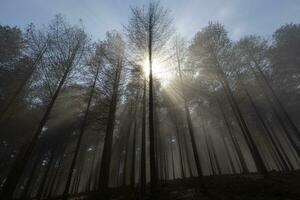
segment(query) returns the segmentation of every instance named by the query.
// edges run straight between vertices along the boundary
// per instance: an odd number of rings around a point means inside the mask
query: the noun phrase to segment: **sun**
[[[158,64],[159,63],[154,60],[152,63],[152,72],[153,76],[157,76],[158,73],[160,73],[163,67]],[[147,78],[148,76],[149,78],[150,71],[150,67],[148,58],[147,60],[146,58],[143,62],[142,67],[143,65],[143,72]]]
[[[174,75],[168,66],[168,64],[167,63],[159,62],[159,60],[158,59],[154,59],[152,63],[152,72],[153,78],[159,81],[162,85],[162,86],[166,86]],[[145,74],[146,79],[149,79],[150,70],[149,61],[148,59],[145,59],[142,64],[143,70],[144,76]]]

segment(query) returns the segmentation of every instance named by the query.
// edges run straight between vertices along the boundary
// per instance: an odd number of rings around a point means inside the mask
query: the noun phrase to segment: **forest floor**
[[[205,184],[205,189],[200,184],[199,179],[193,178],[171,180],[160,184],[154,196],[146,195],[145,200],[155,199],[156,200],[197,200],[195,199],[204,200],[271,200],[300,200],[300,171],[287,174],[271,173],[271,179],[265,179],[260,175],[255,174],[243,175],[228,175],[204,177],[203,181]],[[125,200],[131,200],[140,199],[137,191],[130,190],[127,186],[122,188],[118,188],[110,189],[109,194],[110,198],[103,198],[103,196],[99,194],[90,195],[80,198],[73,198],[76,199],[87,199],[92,200],[96,199]],[[151,194],[148,190],[147,194]]]

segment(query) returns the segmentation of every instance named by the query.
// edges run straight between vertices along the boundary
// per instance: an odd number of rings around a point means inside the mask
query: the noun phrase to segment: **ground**
[[[149,190],[145,199],[150,200],[150,199],[161,200],[194,200],[198,199],[203,200],[209,199],[214,200],[289,200],[300,200],[300,171],[297,172],[281,174],[274,172],[269,179],[264,179],[262,176],[254,174],[244,175],[228,175],[204,177],[203,180],[205,187],[201,186],[198,179],[194,178],[172,180],[160,183],[158,188],[154,197],[151,198]],[[82,195],[79,197],[72,199],[86,199],[93,200],[99,199],[124,200],[139,199],[138,189],[132,190],[126,186],[122,188],[118,188],[110,189],[109,194],[110,198],[103,198],[103,195],[96,193],[89,195]]]

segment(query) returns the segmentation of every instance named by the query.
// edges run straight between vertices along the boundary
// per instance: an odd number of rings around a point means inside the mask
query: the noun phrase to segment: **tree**
[[[183,99],[184,105],[184,110],[185,112],[188,129],[190,135],[193,152],[196,165],[197,172],[200,179],[202,178],[203,174],[200,163],[200,159],[199,157],[195,139],[194,127],[193,126],[190,112],[188,104],[187,96],[185,92],[186,89],[184,85],[184,79],[182,69],[182,65],[186,56],[186,46],[184,40],[180,38],[177,36],[175,40],[175,45],[174,43],[175,49],[175,57],[177,64],[177,70],[179,78],[180,83],[180,87]]]
[[[57,66],[56,71],[61,77],[50,101],[41,120],[40,121],[36,130],[27,147],[22,156],[20,156],[18,160],[16,160],[14,165],[8,177],[2,192],[2,196],[8,199],[11,199],[15,188],[25,167],[29,160],[29,158],[33,151],[36,144],[37,144],[39,137],[43,130],[49,118],[51,112],[58,96],[60,92],[63,87],[65,82],[72,71],[78,64],[87,45],[87,37],[83,30],[77,27],[73,27],[67,24],[62,17],[57,15],[50,26],[46,34],[51,38],[48,50],[49,56],[49,62]]]
[[[202,32],[197,33],[193,40],[191,47],[190,47],[192,59],[196,66],[200,67],[209,68],[214,73],[214,77],[218,80],[224,89],[225,94],[232,108],[232,110],[237,121],[243,134],[249,148],[259,171],[266,177],[268,176],[267,170],[261,154],[258,149],[257,144],[256,144],[243,115],[231,88],[226,73],[223,71],[231,65],[228,59],[232,58],[231,57],[231,43],[224,28],[221,24],[217,23],[211,23],[201,31]]]
[[[266,40],[256,36],[249,36],[241,39],[236,45],[238,52],[238,57],[243,61],[241,62],[254,76],[256,81],[262,92],[264,97],[269,105],[274,116],[279,122],[284,131],[293,147],[296,151],[299,157],[299,148],[295,141],[294,141],[293,137],[297,137],[298,141],[300,135],[298,129],[284,106],[282,102],[271,85],[271,81],[267,76],[267,74],[272,74],[277,72],[273,72],[273,68],[269,65],[270,63],[268,58],[268,54],[269,48]],[[270,131],[265,128],[268,135]],[[240,83],[242,82],[239,77],[237,74]],[[241,84],[245,88],[245,84]],[[255,108],[255,104],[252,104],[254,108]],[[263,124],[267,122],[261,121]],[[251,101],[251,98],[248,94],[248,96]],[[287,157],[287,162],[289,160]],[[264,126],[266,127],[266,123]]]
[[[131,16],[128,27],[126,27],[128,34],[128,38],[135,50],[138,52],[137,55],[144,60],[144,56],[147,55],[150,70],[149,75],[149,124],[150,146],[150,164],[151,190],[153,195],[157,182],[156,159],[155,151],[154,126],[154,111],[153,88],[153,77],[152,66],[154,57],[158,57],[161,50],[165,45],[169,38],[171,33],[171,21],[169,17],[169,12],[160,6],[158,2],[151,2],[147,8],[148,9],[138,8],[131,8]]]
[[[72,178],[72,177],[74,173],[75,165],[78,158],[78,155],[79,151],[82,141],[83,135],[85,131],[88,121],[89,114],[92,101],[95,91],[96,84],[98,79],[100,69],[102,62],[103,57],[102,52],[103,54],[101,45],[96,46],[96,50],[95,54],[93,58],[91,58],[90,64],[94,71],[94,76],[91,87],[86,108],[79,130],[79,134],[78,139],[76,143],[75,150],[71,164],[69,172],[67,179],[67,182],[64,190],[63,197],[65,199],[67,199],[67,195],[69,191]]]
[[[15,59],[20,55],[23,43],[22,39],[22,33],[20,29],[16,27],[14,27],[4,26],[0,25],[0,44],[1,48],[0,53],[0,63],[3,67],[4,66],[8,63],[13,61]]]
[[[299,78],[297,75],[300,73],[299,68],[300,62],[298,58],[300,51],[300,35],[299,37],[300,29],[300,25],[291,23],[284,25],[279,28],[274,32],[273,37],[272,44],[269,51],[270,62],[272,70],[272,83],[280,96],[284,100],[298,97],[296,96],[298,86]]]
[[[105,68],[106,72],[109,76],[105,79],[110,82],[110,92],[109,96],[110,100],[109,111],[107,119],[106,131],[105,136],[101,162],[101,166],[99,178],[99,183],[100,189],[105,190],[107,189],[109,181],[109,176],[111,159],[111,155],[113,140],[113,135],[115,123],[115,119],[117,106],[119,98],[119,93],[121,78],[122,71],[125,63],[125,51],[124,46],[125,44],[120,34],[116,32],[107,33],[106,40],[102,43],[104,50],[104,56],[107,62]]]

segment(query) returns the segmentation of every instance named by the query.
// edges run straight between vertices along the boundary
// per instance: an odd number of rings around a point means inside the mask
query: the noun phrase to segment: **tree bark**
[[[146,188],[146,145],[145,147],[146,143],[146,80],[144,77],[143,99],[142,114],[142,120],[141,145],[141,196],[142,200],[145,196]]]
[[[75,55],[73,54],[71,59],[68,61],[66,69],[51,100],[47,107],[47,108],[40,122],[36,131],[27,148],[22,156],[20,156],[20,159],[15,161],[15,163],[8,176],[5,184],[2,191],[2,196],[6,198],[7,199],[11,199],[13,195],[13,193],[18,183],[28,161],[32,153],[41,133],[43,128],[47,122],[48,120],[53,107],[60,92],[70,71]]]
[[[135,115],[134,118],[135,116],[134,122],[135,120],[134,125],[134,132],[133,137],[132,152],[132,156],[131,171],[131,175],[130,184],[133,189],[135,185],[135,168],[136,152],[136,141],[137,125],[137,120]]]
[[[76,144],[74,154],[72,159],[71,164],[68,175],[67,180],[64,191],[62,197],[63,200],[66,200],[69,190],[70,186],[76,163],[78,155],[82,141],[82,138],[85,131],[89,113],[92,100],[94,93],[95,88],[99,73],[100,66],[98,66],[96,72],[91,89],[88,100],[88,102],[84,115],[83,120],[81,123],[81,125],[79,131],[79,135]]]
[[[252,155],[253,155],[254,160],[258,170],[260,172],[264,175],[265,179],[269,177],[268,171],[266,167],[262,157],[252,136],[246,123],[239,107],[233,94],[231,90],[226,76],[219,64],[217,58],[216,59],[217,64],[216,67],[218,75],[218,76],[224,88],[225,92],[230,104],[233,109],[234,115],[236,118],[247,142]]]
[[[113,140],[113,136],[115,121],[115,117],[117,105],[118,95],[119,85],[122,66],[119,60],[118,65],[115,74],[113,87],[113,91],[109,108],[108,123],[106,128],[106,132],[104,141],[104,145],[102,155],[101,167],[100,169],[99,184],[100,190],[106,190],[108,186],[109,180],[110,169],[111,155]]]

